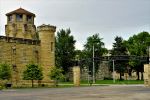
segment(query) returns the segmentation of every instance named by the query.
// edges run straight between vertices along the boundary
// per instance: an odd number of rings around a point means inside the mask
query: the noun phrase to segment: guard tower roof
[[[20,9],[17,9],[6,14],[6,16],[8,16],[14,14],[23,14],[30,15],[35,17],[35,14],[28,11],[22,8],[18,8]]]

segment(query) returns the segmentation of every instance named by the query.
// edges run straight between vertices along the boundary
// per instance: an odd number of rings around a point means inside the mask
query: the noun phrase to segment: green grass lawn
[[[120,80],[122,81],[118,80],[115,80],[115,83],[113,83],[113,80],[96,80],[96,83],[94,84],[144,84],[144,81],[142,80]],[[60,82],[60,84],[73,84],[73,82]],[[87,81],[81,81],[81,85],[84,84],[89,84],[89,82]]]
[[[113,84],[116,85],[114,84],[118,85],[117,84],[121,85],[128,84],[126,85],[131,84],[144,84],[144,81],[142,80],[125,80],[119,81],[121,80],[115,80],[115,83],[113,83],[113,80],[96,80],[96,83],[94,84],[89,84],[89,82],[87,81],[81,81],[80,87],[81,86],[82,87],[91,86],[89,85],[96,86],[110,86],[108,85]],[[74,86],[73,82],[59,82],[59,83],[58,87],[56,87],[52,85],[51,87],[46,87],[48,86],[44,87],[33,87],[36,88],[67,88],[74,87]],[[27,89],[25,88],[30,89],[31,88],[32,90],[32,87],[15,87],[13,88],[20,89]],[[6,89],[5,87],[4,89]]]
[[[125,80],[119,81],[121,80],[116,80],[115,83],[113,83],[113,80],[96,80],[96,83],[94,84],[90,84],[92,85],[96,86],[94,85],[103,86],[109,86],[110,84],[115,84],[113,85],[117,84],[116,85],[118,84],[120,85],[123,84],[121,85],[128,84],[144,84],[144,81],[142,80]],[[48,88],[66,88],[74,87],[74,86],[73,82],[59,82],[59,83],[58,87],[53,86],[53,85],[50,87],[49,86]],[[81,82],[80,86],[83,87],[89,86],[91,85],[87,82],[89,81],[81,81]],[[29,88],[33,89],[30,87],[17,87],[17,89]],[[47,88],[48,87],[44,87],[33,87],[36,88]]]
[[[95,84],[139,84],[144,84],[144,81],[142,80],[115,80],[115,83],[112,81],[114,80],[97,80]],[[82,81],[84,82],[81,82],[81,84],[85,84],[89,82],[86,81]]]

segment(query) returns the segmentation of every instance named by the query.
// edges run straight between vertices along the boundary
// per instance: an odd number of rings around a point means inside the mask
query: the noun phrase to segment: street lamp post
[[[114,59],[113,61],[113,83],[115,83],[115,70],[114,63]]]
[[[150,45],[148,48],[148,52],[149,62],[150,65]]]
[[[95,83],[95,68],[94,57],[95,53],[94,55],[94,43],[93,45],[93,83]]]

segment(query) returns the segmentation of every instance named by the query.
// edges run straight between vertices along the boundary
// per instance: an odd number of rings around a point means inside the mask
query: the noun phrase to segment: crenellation
[[[40,31],[50,31],[55,32],[56,30],[56,26],[50,25],[46,25],[44,24],[38,27],[37,28],[38,33]]]
[[[25,44],[36,45],[40,45],[40,40],[34,40],[28,39],[18,38],[8,37],[4,36],[0,36],[0,42],[5,42],[14,43]]]

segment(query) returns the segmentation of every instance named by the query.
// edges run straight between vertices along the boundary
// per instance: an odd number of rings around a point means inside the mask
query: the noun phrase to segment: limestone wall
[[[5,62],[11,65],[12,71],[12,77],[11,81],[14,83],[17,83],[22,80],[22,74],[24,70],[26,67],[26,65],[32,62],[39,64],[40,63],[39,60],[39,52],[40,54],[39,50],[40,48],[39,41],[37,41],[37,46],[35,42],[35,41],[30,40],[16,39],[4,37],[0,37],[0,63],[5,63]]]
[[[96,76],[96,79],[99,80],[103,80],[105,78],[111,78],[112,76],[111,77],[111,72],[109,70],[109,65],[108,61],[103,61],[100,65],[98,72]]]
[[[103,61],[100,65],[98,71],[96,75],[96,80],[103,80],[105,78],[111,78],[112,76],[111,77],[111,72],[109,70],[109,65],[107,61]],[[83,80],[87,80],[92,79],[92,78],[91,74],[90,76],[88,72],[89,70],[85,67],[81,69],[81,79]],[[90,70],[90,74],[92,71],[93,70]]]

